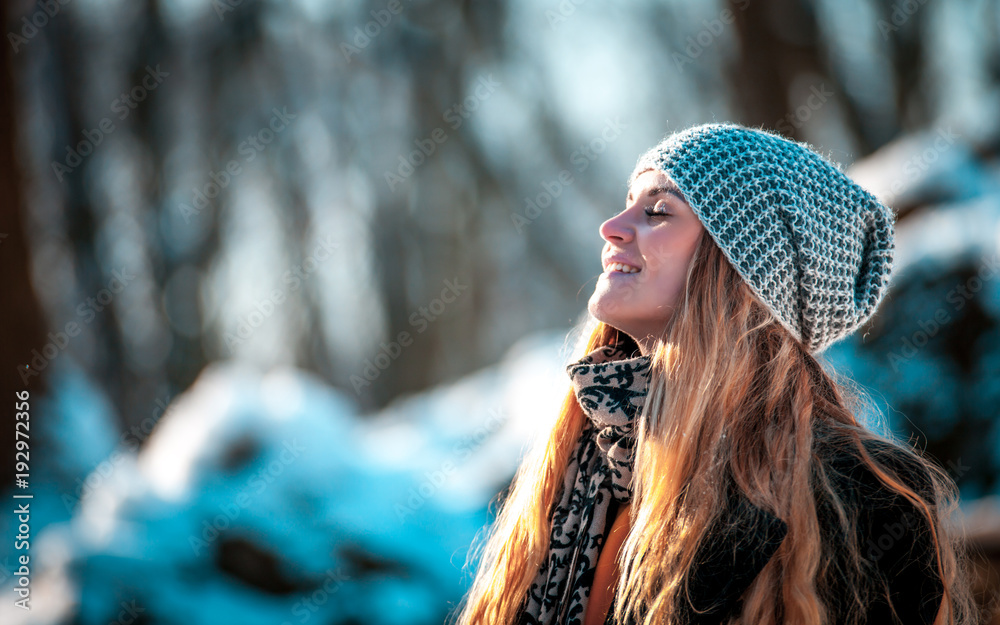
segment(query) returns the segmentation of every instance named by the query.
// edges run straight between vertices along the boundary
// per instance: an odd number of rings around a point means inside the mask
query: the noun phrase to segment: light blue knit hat
[[[820,155],[808,144],[794,141],[770,132],[731,123],[708,123],[674,133],[640,156],[628,182],[629,188],[639,174],[649,169],[663,171],[675,182],[706,230],[764,305],[810,351],[816,353],[853,332],[873,315],[886,292],[892,268],[894,245],[894,212],[848,177],[841,167]]]

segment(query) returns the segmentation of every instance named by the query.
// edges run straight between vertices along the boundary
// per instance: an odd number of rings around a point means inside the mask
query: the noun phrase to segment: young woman
[[[458,624],[725,624],[963,624],[976,618],[962,546],[948,519],[957,505],[957,489],[945,470],[910,446],[869,431],[855,417],[862,404],[816,360],[819,352],[869,321],[886,292],[894,250],[892,212],[809,146],[761,130],[728,123],[698,125],[668,137],[640,158],[629,180],[625,209],[601,225],[603,270],[588,306],[594,322],[580,358],[566,367],[572,386],[549,434],[522,463],[479,557],[478,573],[457,617]]]

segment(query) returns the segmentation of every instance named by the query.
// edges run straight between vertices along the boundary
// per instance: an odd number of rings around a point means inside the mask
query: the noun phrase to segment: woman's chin
[[[588,309],[591,315],[599,321],[619,328],[624,316],[622,313],[625,306],[623,301],[613,293],[596,291],[590,299],[588,303]]]

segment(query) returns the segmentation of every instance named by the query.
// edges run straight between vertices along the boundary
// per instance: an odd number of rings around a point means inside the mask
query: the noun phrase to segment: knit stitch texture
[[[797,142],[767,131],[729,123],[709,123],[674,133],[640,156],[628,182],[630,188],[637,176],[648,169],[663,171],[676,183],[699,220],[758,298],[790,332],[812,352],[820,352],[834,342],[850,334],[871,317],[885,294],[892,269],[894,245],[893,211],[848,177],[839,165],[818,154],[809,144]]]

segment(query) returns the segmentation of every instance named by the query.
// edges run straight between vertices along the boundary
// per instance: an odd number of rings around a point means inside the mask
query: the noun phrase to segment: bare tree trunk
[[[41,348],[45,339],[45,321],[42,309],[32,286],[30,253],[25,230],[25,212],[22,173],[16,155],[17,102],[21,101],[13,77],[13,52],[11,46],[4,44],[0,72],[0,122],[0,229],[0,271],[3,277],[3,287],[0,291],[0,325],[3,329],[3,342],[0,346],[0,400],[5,417],[0,428],[0,456],[3,460],[0,488],[12,486],[14,477],[15,425],[16,402],[24,396],[24,390],[29,393],[29,407],[35,406],[35,400],[49,389],[44,370],[32,376],[25,367],[33,359],[32,350]],[[9,15],[11,5],[6,3],[1,11],[4,24],[13,24],[13,16]],[[38,415],[29,409],[29,422]]]
[[[779,124],[798,105],[789,101],[791,83],[797,75],[807,72],[822,76],[828,80],[825,65],[820,56],[816,21],[810,5],[804,0],[777,0],[742,2],[731,0],[728,9],[734,13],[740,48],[737,62],[730,70],[729,79],[735,110],[740,112],[743,123],[792,134],[791,138],[801,140],[795,124]]]

